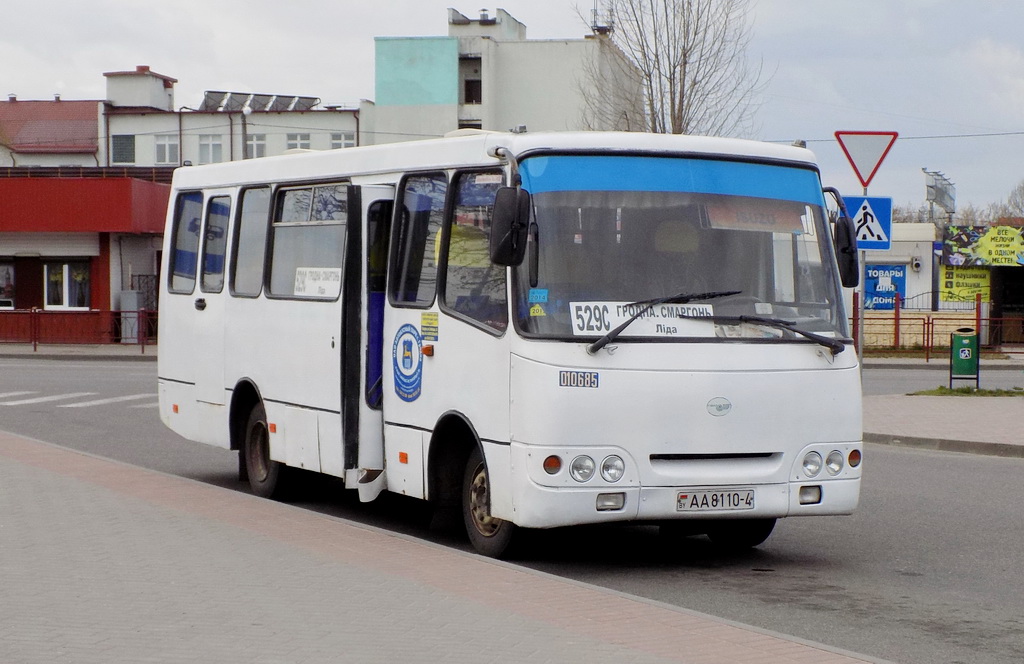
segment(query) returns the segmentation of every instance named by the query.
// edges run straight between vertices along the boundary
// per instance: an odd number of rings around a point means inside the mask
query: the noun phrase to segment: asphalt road
[[[1024,524],[1015,495],[1024,474],[1024,461],[868,445],[861,507],[853,516],[784,520],[760,549],[728,558],[715,554],[703,538],[669,540],[648,526],[574,528],[530,534],[518,562],[533,568],[894,661],[911,664],[936,662],[992,664],[1024,661],[1024,595],[1019,572],[1024,566]],[[0,429],[157,470],[239,490],[235,454],[182,440],[161,426],[155,405],[155,363],[0,359]],[[404,532],[468,551],[464,536],[452,520],[431,517],[420,502],[393,496],[363,506],[335,480],[311,477],[308,490],[298,501],[305,508]],[[931,388],[945,380],[943,371],[866,370],[864,391],[880,395]],[[1006,370],[1004,380],[1024,384],[1020,373]]]
[[[912,367],[890,368],[867,368],[862,375],[863,391],[865,395],[905,394],[949,385],[948,362],[942,364],[938,363],[934,368],[916,368]],[[1017,368],[981,369],[979,386],[984,389],[1005,389],[1024,388],[1024,367]],[[953,381],[953,387],[974,386],[973,380],[959,380]]]

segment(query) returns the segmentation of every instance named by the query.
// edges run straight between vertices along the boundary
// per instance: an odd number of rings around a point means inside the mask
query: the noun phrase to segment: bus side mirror
[[[491,222],[489,249],[491,261],[497,265],[516,266],[522,263],[525,253],[530,207],[530,193],[517,187],[501,187],[496,193]]]
[[[860,274],[857,246],[856,228],[852,220],[844,214],[837,218],[835,226],[835,236],[834,241],[842,286],[849,288],[858,287]]]

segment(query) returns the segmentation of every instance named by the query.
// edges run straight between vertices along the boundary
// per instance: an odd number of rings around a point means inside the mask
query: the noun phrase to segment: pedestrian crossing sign
[[[844,197],[848,209],[852,215],[857,237],[857,250],[891,250],[892,220],[892,199],[887,197]]]

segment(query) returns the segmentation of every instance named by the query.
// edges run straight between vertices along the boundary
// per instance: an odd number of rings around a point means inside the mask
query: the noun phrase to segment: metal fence
[[[865,310],[861,326],[858,294],[854,294],[854,314],[852,318],[852,327],[855,341],[863,340],[863,347],[868,350],[920,351],[926,359],[938,350],[948,350],[952,334],[969,327],[977,336],[981,348],[997,349],[1008,344],[1024,344],[1024,317],[995,317],[987,315],[991,305],[977,296],[969,308],[961,306],[937,311],[921,310],[915,307],[905,307],[897,295],[894,309],[887,311]]]
[[[157,340],[157,312],[144,309],[130,310],[57,311],[37,309],[0,311],[0,343],[31,343],[35,347],[41,344],[132,344],[141,346],[144,353],[145,346],[155,344]]]

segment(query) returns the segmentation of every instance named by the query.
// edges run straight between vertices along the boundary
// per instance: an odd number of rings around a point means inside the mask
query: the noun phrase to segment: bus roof
[[[299,181],[334,176],[350,178],[357,183],[360,175],[399,174],[406,171],[499,164],[496,158],[487,155],[492,148],[505,147],[516,156],[536,151],[631,152],[700,155],[782,161],[816,167],[814,153],[804,148],[740,139],[682,135],[652,134],[633,132],[558,132],[514,133],[483,131],[460,131],[443,138],[321,151],[303,151],[278,156],[180,168],[175,171],[173,185],[177,189],[224,186],[269,181]]]

